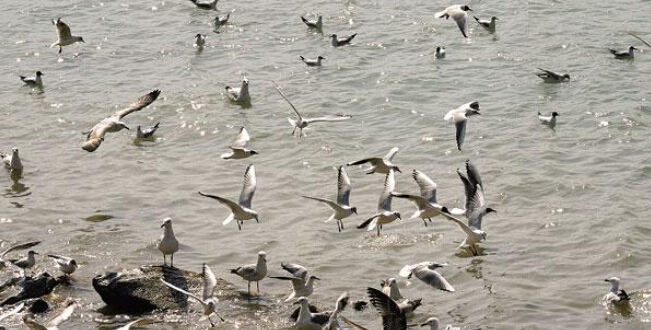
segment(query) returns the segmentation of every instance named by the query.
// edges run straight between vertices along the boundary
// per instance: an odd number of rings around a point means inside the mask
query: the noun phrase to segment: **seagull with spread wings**
[[[338,190],[336,202],[320,198],[308,196],[302,196],[302,197],[314,200],[319,202],[324,203],[334,210],[334,213],[324,222],[328,222],[334,219],[338,220],[337,221],[339,233],[344,229],[343,220],[353,214],[357,214],[357,207],[351,207],[349,201],[352,188],[350,180],[343,166],[340,166],[338,170]]]
[[[49,47],[52,48],[58,46],[59,48],[59,55],[62,51],[62,47],[70,45],[79,42],[86,43],[81,36],[73,36],[71,33],[70,27],[61,20],[61,17],[56,20],[51,21],[57,27],[57,32],[58,40]]]
[[[248,148],[248,142],[250,141],[250,137],[248,131],[242,126],[232,145],[229,147],[231,151],[229,153],[225,153],[221,155],[221,159],[241,159],[250,157],[250,156],[258,154],[258,152],[254,150]]]

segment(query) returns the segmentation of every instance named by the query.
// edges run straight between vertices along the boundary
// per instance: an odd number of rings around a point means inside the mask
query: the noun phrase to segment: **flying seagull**
[[[424,225],[427,226],[427,222],[424,220],[428,219],[431,223],[431,218],[435,217],[441,214],[442,205],[437,204],[437,199],[436,195],[437,187],[436,183],[424,173],[416,170],[413,170],[412,176],[420,188],[420,196],[416,195],[392,193],[393,196],[407,199],[414,203],[417,208],[416,212],[411,216],[410,220],[420,217],[423,221]]]
[[[259,153],[254,150],[248,148],[248,142],[250,141],[250,137],[247,130],[243,127],[241,127],[240,131],[236,137],[232,145],[229,147],[231,151],[229,153],[225,153],[221,155],[221,159],[243,159]]]
[[[365,170],[368,172],[365,174],[371,174],[375,173],[384,174],[388,174],[391,169],[397,172],[402,173],[398,166],[393,164],[392,161],[393,158],[397,153],[399,149],[398,147],[394,147],[382,158],[371,157],[356,161],[347,163],[347,166],[360,165],[366,163],[370,163],[371,167]]]
[[[337,221],[339,233],[344,229],[343,220],[353,214],[357,214],[357,207],[351,207],[349,201],[352,188],[350,180],[343,166],[340,166],[338,170],[338,183],[337,185],[338,189],[336,202],[335,202],[320,198],[307,196],[302,196],[302,197],[318,201],[324,203],[330,207],[335,212],[324,222],[328,222],[334,219],[338,220]]]
[[[88,132],[86,141],[82,145],[82,149],[91,152],[95,151],[100,145],[104,141],[104,137],[107,132],[118,132],[124,128],[129,129],[129,128],[125,123],[120,120],[131,113],[138,111],[146,107],[152,103],[157,99],[161,92],[160,90],[155,90],[142,96],[135,102],[123,109],[118,111],[112,115],[105,118],[97,124]]]
[[[281,267],[293,276],[268,276],[271,278],[291,281],[292,289],[292,293],[284,300],[287,302],[295,298],[306,297],[311,295],[314,290],[314,280],[320,280],[320,278],[313,275],[309,276],[306,268],[297,264],[287,264],[281,263]]]
[[[476,101],[464,104],[455,109],[448,111],[444,117],[445,122],[452,119],[455,125],[456,129],[456,137],[457,147],[460,152],[465,139],[466,128],[467,122],[467,117],[475,115],[481,115],[480,110],[479,103]]]
[[[455,290],[443,276],[434,270],[448,264],[443,264],[432,262],[422,262],[414,265],[407,265],[403,267],[399,273],[400,276],[408,278],[408,279],[414,276],[428,285],[437,289],[449,292],[455,292]]]
[[[473,11],[466,5],[453,5],[448,7],[443,11],[435,13],[435,18],[443,18],[448,19],[451,17],[453,18],[460,30],[462,34],[466,39],[468,36],[467,11]]]
[[[60,17],[56,20],[51,21],[57,27],[57,32],[58,40],[49,47],[52,48],[58,46],[59,48],[59,55],[62,51],[62,47],[70,45],[79,42],[86,43],[81,36],[75,36],[71,35],[71,31],[68,25],[63,22]]]
[[[392,193],[395,189],[395,177],[394,172],[391,168],[385,179],[384,188],[379,200],[377,213],[362,223],[356,228],[361,229],[366,227],[368,232],[376,228],[377,232],[377,235],[380,236],[383,223],[384,224],[389,223],[401,218],[400,213],[396,211],[391,211]]]

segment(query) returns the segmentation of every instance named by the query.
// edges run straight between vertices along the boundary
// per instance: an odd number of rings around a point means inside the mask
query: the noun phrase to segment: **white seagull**
[[[633,46],[629,46],[628,51],[620,51],[612,49],[609,49],[610,53],[614,55],[616,59],[634,59],[634,50],[635,50],[639,49]]]
[[[437,59],[441,59],[445,58],[446,51],[445,46],[437,46],[435,52],[435,56]]]
[[[538,118],[541,123],[553,129],[556,126],[557,118],[555,117],[560,116],[556,111],[552,112],[550,116],[543,116],[539,111],[538,114]]]
[[[272,81],[276,89],[281,96],[291,107],[294,111],[298,118],[295,120],[291,118],[288,118],[289,123],[293,126],[292,135],[294,136],[297,129],[299,130],[299,137],[304,136],[303,129],[305,129],[309,124],[319,122],[334,122],[346,120],[351,118],[352,116],[347,115],[327,116],[322,117],[312,118],[303,117],[288,98],[282,93],[279,87],[276,83]]]
[[[57,268],[66,276],[68,276],[75,272],[78,267],[78,265],[74,259],[66,256],[64,256],[53,254],[48,254],[47,256],[53,259],[57,264]]]
[[[196,5],[196,7],[201,9],[208,10],[217,10],[217,8],[216,8],[218,0],[215,0],[207,2],[201,2],[197,0],[189,0]]]
[[[305,57],[301,56],[299,56],[302,61],[308,66],[314,67],[318,67],[322,66],[322,60],[326,59],[325,57],[321,56],[319,56],[315,59],[306,59]]]
[[[19,155],[19,151],[18,148],[14,147],[11,154],[5,154],[1,152],[0,153],[0,158],[1,158],[3,162],[5,167],[11,170],[22,171],[23,169],[23,165]]]
[[[307,20],[305,17],[301,16],[301,20],[307,25],[307,27],[315,29],[320,30],[322,29],[323,21],[321,14],[320,16],[319,14],[316,20]]]
[[[235,220],[237,221],[239,231],[242,225],[245,220],[250,220],[254,219],[259,222],[258,214],[255,210],[251,209],[252,201],[257,185],[257,181],[255,171],[253,164],[247,166],[245,171],[243,188],[237,203],[225,198],[217,196],[205,194],[199,192],[200,195],[211,198],[216,200],[230,209],[231,213],[221,224],[226,225]]]
[[[237,275],[241,277],[248,282],[248,292],[250,295],[251,289],[250,291],[251,282],[255,281],[257,286],[257,292],[260,293],[259,285],[259,281],[267,276],[267,254],[263,251],[259,251],[258,256],[256,264],[245,265],[234,269],[231,269],[230,272]]]
[[[395,177],[394,172],[391,168],[385,179],[384,188],[379,200],[377,213],[370,218],[366,220],[357,227],[358,229],[367,228],[367,231],[377,230],[377,235],[380,236],[382,225],[389,223],[401,218],[400,213],[396,211],[395,212],[391,210],[392,193],[395,189]]]
[[[466,238],[464,240],[458,247],[461,248],[467,246],[470,251],[475,255],[479,255],[477,244],[486,239],[487,234],[480,229],[472,226],[467,225],[466,223],[459,219],[446,212],[442,212],[442,215],[448,219],[456,223],[460,228],[466,234]],[[446,211],[448,209],[443,209]]]
[[[86,141],[82,145],[82,149],[91,152],[95,151],[100,145],[104,141],[104,137],[107,132],[118,132],[124,128],[129,129],[129,128],[125,123],[121,121],[124,117],[132,113],[140,110],[146,107],[152,103],[157,99],[161,92],[160,90],[155,90],[142,96],[135,102],[123,109],[118,111],[112,115],[105,118],[97,124],[88,132]]]
[[[202,48],[205,46],[206,42],[206,35],[200,34],[196,34],[195,37],[194,47],[201,48]]]
[[[336,202],[335,202],[320,198],[307,196],[302,196],[302,197],[318,201],[324,203],[334,210],[334,213],[324,222],[328,222],[334,219],[338,220],[337,221],[339,233],[344,229],[343,220],[353,214],[357,214],[357,207],[351,207],[349,201],[352,188],[350,180],[343,166],[340,166],[338,170],[338,183],[337,185],[338,189]]]
[[[33,242],[22,243],[13,245],[8,248],[1,253],[0,254],[0,269],[3,269],[5,266],[5,262],[6,262],[3,258],[8,254],[14,251],[27,249],[37,245],[41,243],[41,241],[31,241]]]
[[[422,299],[411,300],[403,297],[400,293],[396,278],[390,278],[381,282],[382,292],[398,303],[399,307],[407,314],[411,314],[415,309],[421,305]]]
[[[231,13],[229,12],[225,17],[221,18],[218,16],[215,17],[214,22],[215,27],[220,27],[226,24],[230,18]]]
[[[415,276],[423,282],[437,289],[449,292],[455,292],[455,290],[444,277],[434,270],[447,265],[433,262],[422,262],[414,265],[407,265],[403,267],[399,273],[400,276],[405,277],[409,279],[413,276]]]
[[[226,86],[225,88],[227,97],[233,102],[243,104],[250,103],[251,99],[249,92],[249,82],[247,78],[243,78],[241,87],[236,87]]]
[[[358,33],[356,33],[344,38],[338,38],[337,34],[332,34],[330,35],[331,39],[331,45],[335,47],[339,47],[344,46],[350,44],[350,43],[357,34]]]
[[[437,187],[436,183],[424,173],[416,170],[414,170],[412,176],[420,188],[420,196],[415,195],[392,193],[393,196],[407,199],[414,203],[417,208],[416,212],[411,216],[410,220],[417,218],[421,218],[426,228],[428,223],[424,220],[428,219],[431,223],[431,218],[435,217],[441,214],[443,206],[438,204],[436,195]]]
[[[248,148],[248,142],[250,141],[250,137],[247,130],[242,126],[232,145],[229,147],[231,151],[229,153],[225,153],[221,155],[221,159],[243,159],[259,153],[254,150]]]
[[[612,285],[611,286],[610,290],[603,298],[606,303],[610,303],[619,304],[629,302],[630,298],[626,291],[619,289],[620,283],[620,278],[616,277],[612,277],[603,281],[608,282]]]
[[[71,31],[68,25],[63,22],[60,17],[56,20],[51,21],[57,27],[57,32],[58,40],[49,47],[52,48],[58,46],[59,48],[59,55],[62,51],[62,47],[70,45],[79,42],[86,43],[81,36],[75,36],[71,35]]]
[[[397,153],[399,149],[398,147],[394,147],[382,158],[371,157],[356,161],[347,163],[346,166],[360,165],[366,163],[370,163],[371,167],[365,170],[368,172],[365,174],[371,174],[375,173],[384,174],[388,174],[391,169],[397,172],[402,173],[398,166],[393,164],[392,161],[393,158]]]
[[[26,85],[32,87],[43,88],[42,76],[44,76],[44,74],[40,71],[36,71],[35,75],[34,77],[30,77],[22,76],[24,75],[19,76],[22,82]]]
[[[208,320],[213,327],[215,326],[210,318],[214,313],[223,323],[224,319],[216,313],[216,305],[218,301],[214,296],[214,292],[217,284],[216,277],[208,266],[204,263],[202,266],[202,271],[203,287],[202,298],[165,281],[164,279],[160,279],[164,284],[172,289],[192,298],[201,304],[203,308],[203,314],[199,321]]]
[[[307,276],[308,273],[306,268],[297,264],[287,264],[281,263],[281,267],[293,276],[268,276],[271,278],[291,281],[292,289],[292,293],[284,300],[287,302],[295,298],[310,296],[314,290],[314,281],[321,279],[315,275]]]
[[[570,75],[568,74],[564,74],[562,75],[546,69],[539,68],[537,69],[543,72],[539,72],[535,74],[546,83],[559,83],[567,81],[571,80],[570,79]]]
[[[444,117],[445,122],[452,119],[455,124],[456,130],[456,137],[457,147],[461,152],[465,137],[467,121],[467,117],[475,115],[481,115],[479,105],[477,101],[464,104],[457,108],[449,111]]]
[[[497,17],[493,16],[490,21],[482,20],[475,16],[474,17],[474,18],[480,26],[481,26],[489,32],[494,33],[496,29],[496,20],[500,20]]]
[[[466,162],[466,169],[467,177],[457,168],[457,172],[464,186],[464,190],[466,195],[465,209],[464,214],[468,220],[468,226],[473,227],[480,230],[482,226],[482,219],[486,214],[497,211],[486,206],[484,195],[482,180],[476,167],[468,159]]]
[[[155,124],[155,125],[148,128],[142,129],[140,124],[137,127],[137,139],[149,139],[153,137],[153,135],[159,127],[160,122],[159,122]]]
[[[71,302],[65,309],[47,323],[45,325],[38,323],[34,320],[33,316],[29,314],[23,315],[23,321],[26,326],[31,330],[58,330],[60,324],[68,320],[73,314],[74,310],[77,306],[77,302]]]
[[[26,277],[26,271],[27,269],[31,269],[35,265],[36,261],[35,257],[38,253],[32,250],[29,250],[27,256],[19,259],[11,259],[9,260],[13,265],[22,269],[23,271],[23,276]]]
[[[163,219],[163,223],[160,228],[164,228],[164,233],[160,237],[157,246],[158,250],[163,254],[164,258],[164,266],[166,266],[166,255],[171,255],[171,261],[170,266],[173,267],[173,256],[179,249],[179,245],[178,241],[175,236],[172,226],[172,219],[168,217],[168,218]]]
[[[466,5],[453,5],[448,7],[443,11],[435,13],[435,18],[444,18],[449,19],[451,16],[455,21],[464,37],[468,39],[467,11],[473,11]]]

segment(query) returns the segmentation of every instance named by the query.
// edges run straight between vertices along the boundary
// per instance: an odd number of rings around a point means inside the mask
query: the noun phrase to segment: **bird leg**
[[[344,227],[343,220],[339,220],[339,223],[341,224],[341,228],[343,231]]]
[[[337,220],[338,230],[340,232],[342,231],[341,224],[340,226],[340,222],[341,221]]]
[[[170,267],[173,267],[173,253],[171,256],[171,263]]]
[[[426,221],[424,217],[423,219],[422,219],[425,226],[426,228],[428,225]]]
[[[260,292],[259,285],[259,281],[256,281],[257,289],[258,295]]]
[[[249,280],[248,282],[248,293],[250,296],[250,286],[251,282]]]
[[[164,258],[164,266],[163,264],[164,267],[167,266],[166,263],[166,256],[167,255],[163,254]]]
[[[378,225],[376,227],[377,231],[377,235],[379,238],[380,234],[380,228],[382,228]]]
[[[240,230],[241,232],[241,227],[242,223],[243,222],[237,221],[239,231]]]
[[[59,48],[58,54],[61,54],[62,50],[62,48],[60,45]]]

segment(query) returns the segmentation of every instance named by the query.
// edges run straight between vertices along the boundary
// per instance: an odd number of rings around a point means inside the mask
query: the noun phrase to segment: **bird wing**
[[[380,162],[382,161],[382,159],[372,157],[374,158],[367,158],[360,160],[352,162],[347,163],[347,166],[360,165],[366,163],[370,163],[375,166],[376,165]]]
[[[256,274],[256,267],[255,263],[250,265],[242,266],[238,267],[235,271],[236,274],[246,279],[246,278],[250,278],[255,276]]]
[[[4,314],[0,315],[0,322],[9,317],[17,313],[24,307],[24,303],[20,303],[13,309]]]
[[[288,276],[269,276],[269,278],[277,279],[282,280],[287,280],[291,281],[292,287],[294,291],[300,290],[301,288],[305,288],[305,282],[302,278],[298,277]]]
[[[307,273],[308,273],[306,268],[300,265],[296,264],[291,264],[281,263],[281,267],[285,270],[293,275],[298,278],[302,278],[304,280],[308,279],[307,278]]]
[[[399,148],[397,147],[393,147],[383,158],[383,160],[390,162],[391,162],[393,158],[397,153],[399,150]]]
[[[123,109],[118,111],[113,115],[120,119],[133,112],[138,111],[142,109],[152,103],[157,99],[161,92],[160,90],[155,90],[151,92],[142,96],[135,102]]]
[[[68,306],[60,313],[46,324],[48,328],[55,327],[55,328],[65,321],[69,319],[73,313],[75,308],[77,307],[77,303],[73,303]]]
[[[58,20],[53,21],[53,23],[56,27],[57,29],[57,33],[59,40],[68,39],[66,38],[71,38],[71,31],[68,25],[61,21],[61,18],[56,19]]]
[[[388,296],[379,290],[370,287],[366,289],[371,302],[382,317],[383,325],[384,329],[406,329],[407,320],[405,315],[401,311],[397,303]]]
[[[629,35],[630,35],[639,40],[643,43],[649,47],[651,47],[651,44],[646,41],[637,35],[630,32],[629,31]]]
[[[421,196],[412,195],[408,194],[392,193],[392,196],[399,198],[404,198],[409,200],[414,203],[417,207],[417,208],[422,210],[423,209],[427,207],[430,203],[428,200]]]
[[[449,284],[447,280],[437,272],[428,268],[425,266],[420,266],[415,268],[412,273],[419,279],[425,283],[435,288],[445,291],[451,292],[455,292],[455,289]]]
[[[226,206],[233,211],[236,210],[241,209],[240,205],[228,199],[213,195],[205,194],[199,192],[200,195],[214,199]]]
[[[455,217],[445,213],[446,212],[441,212],[442,215],[449,220],[456,222],[459,226],[467,235],[471,235],[474,234],[471,228],[465,223],[459,219]]]
[[[339,311],[343,311],[349,303],[350,298],[348,292],[343,292],[338,298],[336,302],[335,309],[335,310]]]
[[[465,115],[466,114],[460,114],[458,113],[454,115],[454,121],[456,129],[456,139],[458,150],[461,150],[465,138],[467,119]]]
[[[166,280],[161,279],[161,282],[172,289],[177,291],[185,295],[194,299],[201,303],[203,305],[205,305],[205,302],[196,295],[177,287],[172,284],[165,281]]]
[[[52,258],[59,264],[66,265],[70,263],[72,259],[72,258],[65,256],[58,255],[52,254],[48,254],[47,256]]]
[[[342,205],[349,206],[350,193],[352,189],[351,182],[348,175],[343,166],[340,166],[338,170],[338,187],[337,200],[337,204]]]
[[[0,254],[0,259],[10,252],[14,251],[27,249],[37,245],[41,243],[41,241],[34,241],[30,242],[17,244],[12,245],[1,253]]]
[[[454,16],[454,20],[455,20],[461,32],[465,38],[468,38],[468,29],[467,18],[467,14],[465,11],[459,10],[463,13],[459,13]]]
[[[482,190],[481,189],[480,185],[476,184],[475,194],[470,197],[469,204],[467,210],[470,213],[472,213],[483,208],[485,204],[484,195]]]
[[[105,134],[112,125],[112,121],[110,117],[104,119],[94,126],[88,134],[86,141],[82,145],[82,149],[83,149],[89,152],[93,152],[100,146],[104,139]]]
[[[471,163],[469,159],[467,159],[466,162],[466,171],[468,175],[468,179],[473,188],[479,185],[481,190],[483,190],[483,185],[479,172],[475,166]]]
[[[385,179],[384,188],[383,192],[380,197],[378,204],[378,210],[382,210],[391,211],[391,207],[392,197],[391,192],[395,191],[395,177],[393,169],[390,169]]]
[[[250,208],[252,203],[252,199],[254,195],[257,185],[256,175],[254,166],[251,164],[245,169],[243,188],[240,195],[239,200],[239,204],[247,208]]]
[[[325,199],[315,197],[307,196],[303,196],[305,195],[301,196],[301,197],[310,199],[321,202],[326,204],[331,208],[336,211],[337,210],[342,208],[336,203]]]
[[[413,179],[415,180],[419,187],[421,196],[426,199],[432,203],[437,203],[436,193],[437,191],[437,186],[435,182],[425,174],[415,169],[412,174]]]
[[[304,118],[304,121],[308,123],[323,122],[333,122],[347,120],[353,117],[349,115],[338,115],[336,116],[326,116],[314,118]]]
[[[244,149],[249,141],[250,141],[250,137],[245,127],[242,127],[239,132],[234,141],[232,145],[232,148],[239,149]]]
[[[539,68],[538,69],[544,72],[549,76],[557,80],[561,80],[563,78],[558,74],[556,73],[545,69]],[[540,77],[540,72],[539,75]]]
[[[298,117],[302,120],[302,116],[291,102],[282,92],[277,84],[273,81],[272,82],[274,85],[279,94],[283,97],[283,99],[287,101],[287,102],[292,108]]]
[[[205,264],[203,264],[202,271],[203,285],[204,283],[203,292],[203,300],[207,300],[213,297],[217,282],[214,274],[209,267]]]

